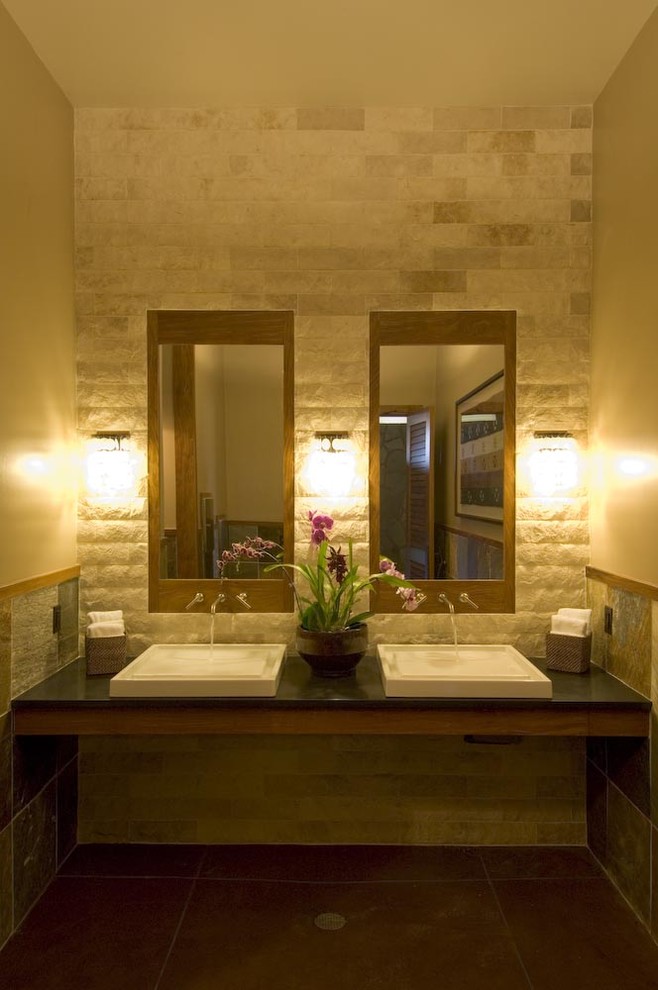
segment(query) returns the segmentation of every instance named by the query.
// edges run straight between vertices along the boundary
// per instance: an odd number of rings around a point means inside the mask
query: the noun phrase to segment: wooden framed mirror
[[[515,405],[516,315],[513,311],[420,312],[372,312],[370,319],[370,454],[369,480],[371,571],[378,570],[381,556],[389,557],[427,596],[421,612],[445,612],[447,606],[437,598],[444,593],[458,611],[472,611],[471,604],[458,600],[465,592],[484,614],[515,611],[514,537],[515,531]],[[382,587],[372,594],[371,609],[378,613],[400,612],[400,601],[392,589]]]
[[[207,612],[221,590],[227,596],[221,611],[292,612],[292,593],[284,571],[265,573],[266,562],[251,561],[228,565],[221,580],[217,565],[223,550],[248,537],[259,536],[283,546],[291,555],[293,541],[293,313],[288,311],[149,311],[148,315],[148,509],[149,531],[149,611],[154,612],[184,612],[198,593],[204,597],[189,610]]]

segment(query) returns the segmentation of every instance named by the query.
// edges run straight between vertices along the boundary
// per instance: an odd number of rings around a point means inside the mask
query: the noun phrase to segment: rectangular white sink
[[[537,698],[550,699],[552,695],[552,682],[541,671],[511,645],[460,645],[457,649],[453,645],[404,644],[378,645],[377,652],[387,697],[517,698]]]
[[[146,650],[110,680],[110,697],[270,697],[276,694],[286,650],[285,644],[220,644],[213,644],[212,652],[209,644],[155,644]]]

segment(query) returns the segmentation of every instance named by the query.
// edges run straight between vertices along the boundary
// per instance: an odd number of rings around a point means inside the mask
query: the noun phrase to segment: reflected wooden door
[[[182,578],[196,578],[199,574],[199,549],[197,511],[197,468],[194,345],[186,344],[173,346],[172,368],[173,376],[173,407],[175,442],[177,577]]]
[[[434,541],[434,455],[432,409],[426,408],[407,417],[408,505],[408,558],[406,562],[406,575],[410,580],[433,579]]]

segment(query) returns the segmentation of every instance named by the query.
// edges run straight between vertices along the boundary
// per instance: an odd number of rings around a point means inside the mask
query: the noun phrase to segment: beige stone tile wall
[[[584,782],[585,756],[583,742],[566,739],[527,738],[508,745],[466,744],[461,738],[329,736],[305,737],[200,737],[81,738],[80,771],[79,841],[161,841],[216,843],[451,843],[500,844],[585,843]]]
[[[143,449],[146,436],[146,310],[159,308],[292,309],[295,313],[295,436],[298,466],[313,432],[318,428],[351,430],[365,470],[368,435],[368,313],[373,310],[514,309],[518,313],[517,447],[521,454],[534,429],[568,429],[585,442],[588,424],[591,179],[591,107],[237,109],[83,109],[76,112],[76,240],[79,428],[83,437],[99,429],[128,428]],[[520,473],[517,500],[517,613],[510,616],[460,615],[459,635],[468,641],[510,641],[531,655],[543,653],[548,616],[562,605],[584,605],[584,566],[588,560],[588,506],[584,492],[568,502],[544,504],[528,495]],[[129,506],[107,509],[82,501],[80,512],[81,609],[124,608],[132,654],[155,640],[208,640],[208,615],[148,615],[146,501],[136,498]],[[370,619],[372,640],[451,639],[448,616],[420,614]],[[236,614],[217,618],[221,639],[292,639],[295,617]],[[368,504],[364,494],[332,505],[340,538],[353,537],[358,560],[368,559]],[[574,826],[527,824],[526,832],[507,818],[488,841],[571,841]],[[296,485],[297,519],[314,502]],[[90,776],[82,775],[82,801],[95,800]],[[296,556],[305,553],[306,535],[301,522],[297,532]],[[536,779],[541,778],[544,756],[536,752]],[[392,834],[382,810],[380,837]],[[132,828],[127,811],[118,832]],[[421,827],[405,832],[423,842]]]
[[[76,112],[76,211],[79,425],[82,435],[112,427],[129,428],[144,447],[146,426],[145,312],[150,308],[285,308],[295,310],[295,431],[298,459],[316,428],[350,429],[366,463],[368,408],[368,312],[377,309],[515,309],[518,314],[518,448],[521,453],[533,429],[567,429],[586,440],[590,306],[591,107],[419,108],[231,109],[83,109]],[[546,617],[559,606],[584,604],[583,568],[588,554],[587,498],[545,505],[527,495],[521,477],[517,503],[517,615],[508,617],[462,616],[460,621],[465,638],[509,638],[528,653],[542,652]],[[147,534],[145,502],[139,499],[129,506],[103,510],[91,503],[81,504],[79,539],[83,608],[124,608],[133,653],[157,637],[208,639],[207,620],[198,616],[148,616],[146,601]],[[372,637],[449,637],[447,617],[421,615],[372,619]],[[223,638],[292,637],[293,617],[221,616]],[[359,496],[335,506],[341,536],[353,536],[359,560],[367,560],[367,500]],[[298,485],[298,518],[308,505]],[[298,550],[301,554],[306,534],[300,528]]]

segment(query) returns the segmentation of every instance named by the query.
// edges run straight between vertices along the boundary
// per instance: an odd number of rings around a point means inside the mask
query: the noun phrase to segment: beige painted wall
[[[658,367],[658,239],[655,232],[658,215],[658,127],[656,123],[656,103],[658,99],[658,16],[655,12],[597,100],[594,115],[594,265],[591,414],[593,454],[591,533],[592,564],[599,568],[658,586],[658,389],[656,379]],[[624,478],[615,467],[618,457],[626,453],[644,455],[651,463],[647,478]]]
[[[73,290],[73,118],[71,106],[8,15],[0,5],[0,130],[4,150],[0,158],[0,215],[2,219],[0,253],[0,586],[73,565],[76,561],[74,440],[75,436],[75,367]]]

